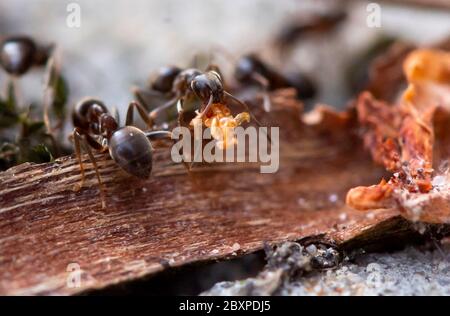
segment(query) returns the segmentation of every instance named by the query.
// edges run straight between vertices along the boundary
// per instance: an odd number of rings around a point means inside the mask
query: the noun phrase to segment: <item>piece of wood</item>
[[[189,175],[182,166],[171,162],[168,149],[160,149],[156,151],[152,178],[147,181],[137,180],[125,174],[105,155],[98,155],[102,178],[107,188],[107,208],[102,210],[97,184],[91,164],[87,164],[87,181],[80,193],[72,190],[80,179],[79,167],[74,157],[65,157],[53,163],[39,165],[23,164],[0,174],[0,294],[16,295],[33,294],[75,294],[143,277],[168,268],[206,260],[222,259],[260,250],[265,243],[308,238],[341,245],[375,232],[377,228],[392,224],[392,231],[409,229],[396,210],[361,212],[350,210],[343,202],[348,189],[355,186],[376,183],[385,174],[381,168],[375,167],[357,139],[350,134],[328,135],[300,124],[300,109],[282,93],[281,98],[274,96],[275,105],[270,117],[281,126],[281,158],[279,171],[274,174],[260,174],[257,164],[226,164],[199,166]],[[78,265],[82,270],[80,287],[70,286],[72,264]]]

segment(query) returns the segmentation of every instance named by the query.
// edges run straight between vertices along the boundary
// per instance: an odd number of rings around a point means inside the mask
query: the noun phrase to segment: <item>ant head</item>
[[[222,79],[218,72],[214,71],[209,71],[205,73],[197,76],[191,81],[191,88],[195,95],[200,98],[203,102],[207,102],[210,98],[212,94],[213,97],[213,103],[221,103],[223,99],[223,95],[224,91],[223,86]]]
[[[34,63],[37,50],[36,44],[31,38],[23,36],[18,37],[11,37],[4,40],[2,42],[0,45],[0,63],[6,72],[11,75],[20,76],[24,74],[32,67]]]
[[[237,80],[241,82],[247,82],[251,81],[254,73],[257,73],[266,76],[267,72],[267,68],[264,64],[259,58],[259,57],[254,54],[250,54],[244,56],[239,59],[236,66],[234,75]]]
[[[178,74],[182,71],[179,67],[173,66],[167,66],[159,69],[155,77],[152,81],[151,84],[151,88],[154,90],[165,93],[170,92],[173,86],[174,81]]]
[[[102,113],[107,113],[108,109],[107,108],[102,101],[92,98],[87,98],[80,101],[75,107],[72,114],[72,118],[74,126],[86,130],[92,125],[91,123],[96,120],[93,116],[97,115],[98,118]]]
[[[146,179],[150,176],[152,168],[152,157],[153,149],[150,142],[144,133],[138,128],[131,126],[128,126],[121,128],[114,132],[108,142],[109,151],[112,158],[120,167],[128,173],[142,179]]]
[[[113,134],[118,128],[118,123],[115,118],[108,113],[102,113],[99,119],[100,131],[100,132],[102,136],[108,139],[110,139]]]

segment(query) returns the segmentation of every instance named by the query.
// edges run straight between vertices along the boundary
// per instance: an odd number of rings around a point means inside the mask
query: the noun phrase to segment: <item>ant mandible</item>
[[[99,184],[103,209],[105,206],[105,200],[102,181],[98,170],[98,166],[91,148],[100,151],[104,151],[108,150],[111,157],[119,167],[129,174],[142,179],[148,179],[151,173],[152,169],[153,147],[150,141],[154,139],[171,138],[173,134],[169,131],[151,131],[145,132],[138,128],[131,125],[133,118],[133,111],[136,107],[139,114],[149,127],[153,127],[152,121],[148,118],[146,110],[139,104],[135,102],[131,102],[128,108],[126,123],[124,127],[119,127],[119,123],[117,118],[110,114],[103,102],[91,98],[87,98],[78,103],[75,107],[72,116],[74,126],[74,130],[71,136],[74,142],[75,151],[79,164],[81,172],[81,182],[77,191],[84,185],[85,173],[81,157],[81,147],[84,147],[94,167],[96,175]]]

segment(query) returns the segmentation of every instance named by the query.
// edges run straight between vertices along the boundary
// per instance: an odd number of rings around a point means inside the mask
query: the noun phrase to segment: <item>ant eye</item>
[[[35,43],[30,38],[26,37],[13,37],[15,38],[10,38],[3,41],[0,46],[0,62],[5,71],[12,75],[22,75],[28,71],[31,67],[33,65],[36,52],[37,49]]]

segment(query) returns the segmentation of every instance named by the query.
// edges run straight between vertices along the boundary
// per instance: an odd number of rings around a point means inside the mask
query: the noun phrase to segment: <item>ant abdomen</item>
[[[152,89],[160,92],[165,93],[171,92],[175,79],[182,70],[178,67],[174,66],[167,66],[159,69],[156,75],[153,80],[152,80],[150,85]]]
[[[25,36],[13,36],[5,39],[0,43],[0,64],[7,73],[13,76],[22,76],[34,66],[43,66],[48,62],[53,50],[53,45],[43,46],[38,46],[32,38]]]
[[[153,148],[150,141],[146,136],[144,132],[137,128],[132,126],[126,126],[115,131],[110,138],[108,144],[110,156],[124,171],[137,177],[143,179],[148,179],[152,170],[152,156]]]
[[[270,77],[271,73],[267,67],[254,55],[250,54],[242,57],[238,61],[235,70],[235,74],[234,72],[235,77],[238,81],[243,83],[247,83],[253,80],[253,75],[255,72],[260,74],[266,77]]]
[[[1,43],[0,52],[0,61],[2,66],[9,74],[18,76],[22,75],[28,71],[33,65],[35,56],[37,51],[37,47],[35,43],[31,38],[23,36],[18,37],[12,37],[5,40]]]

